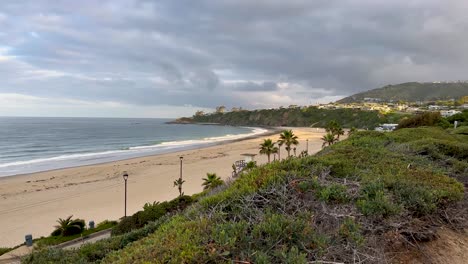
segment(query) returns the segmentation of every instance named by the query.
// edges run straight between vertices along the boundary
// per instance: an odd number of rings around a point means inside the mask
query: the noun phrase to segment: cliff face
[[[338,109],[334,110],[320,109],[313,107],[306,107],[304,108],[290,108],[268,109],[249,111],[245,111],[222,113],[216,113],[200,116],[194,116],[191,120],[197,123],[217,123],[225,125],[248,126],[289,126],[306,127],[310,126],[317,127],[324,127],[330,120],[335,120],[344,127],[351,127],[372,129],[381,123],[386,122],[386,117],[381,115],[376,111],[363,111],[352,109]]]

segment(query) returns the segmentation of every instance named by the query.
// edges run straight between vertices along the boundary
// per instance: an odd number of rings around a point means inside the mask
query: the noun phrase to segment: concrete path
[[[108,238],[111,236],[111,229],[106,229],[108,230],[105,230],[94,233],[82,238],[78,238],[61,244],[56,246],[56,248],[67,249],[76,249],[80,247],[85,244],[92,243],[103,239]]]
[[[111,237],[111,228],[106,230],[100,231],[89,235],[85,237],[75,239],[55,246],[55,248],[68,249],[76,249],[80,247],[84,244],[93,243],[100,240]],[[12,264],[21,263],[21,258],[31,253],[34,247],[21,246],[21,247],[6,253],[0,256],[0,264]]]
[[[33,247],[29,247],[24,245],[18,248],[4,254],[0,256],[0,264],[20,263],[21,263],[21,257],[22,257],[31,253],[33,249]]]

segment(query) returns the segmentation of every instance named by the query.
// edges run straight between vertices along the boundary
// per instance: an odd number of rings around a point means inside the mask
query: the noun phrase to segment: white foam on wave
[[[0,164],[0,176],[9,176],[19,174],[30,173],[76,166],[88,165],[139,157],[147,155],[164,153],[172,151],[188,149],[199,146],[208,145],[225,141],[229,141],[262,134],[269,130],[258,128],[246,127],[252,129],[252,133],[234,135],[230,134],[219,137],[211,137],[195,140],[171,141],[149,146],[141,146],[131,147],[127,149],[115,150],[92,153],[86,153],[63,155],[54,157],[37,159]]]
[[[260,128],[245,127],[253,130],[252,132],[247,134],[241,134],[235,135],[229,134],[224,136],[216,137],[209,137],[198,140],[171,141],[161,143],[157,145],[131,147],[130,150],[147,149],[151,149],[164,147],[177,146],[177,147],[198,145],[201,144],[214,143],[239,139],[247,137],[259,135],[267,132],[268,130]]]

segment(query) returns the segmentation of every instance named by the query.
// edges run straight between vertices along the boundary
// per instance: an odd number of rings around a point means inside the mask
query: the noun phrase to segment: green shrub
[[[320,188],[320,185],[316,177],[312,178],[314,179],[309,179],[301,181],[297,184],[297,188],[302,192],[306,192],[310,190],[316,190]]]
[[[36,263],[40,264],[45,263],[88,263],[99,262],[107,255],[114,251],[119,250],[136,241],[148,236],[158,229],[161,224],[167,221],[168,217],[161,217],[158,221],[149,223],[144,227],[130,232],[123,235],[115,236],[95,242],[96,243],[85,244],[78,249],[74,250],[67,250],[48,248],[42,250],[36,251],[22,259],[22,263]],[[97,228],[109,226],[114,221],[105,222]]]
[[[387,137],[399,143],[407,142],[430,138],[435,139],[453,141],[457,141],[455,137],[451,135],[445,130],[440,128],[434,127],[417,127],[419,128],[414,128],[400,129],[395,131],[391,133],[386,133]]]
[[[411,148],[416,154],[423,155],[429,155],[435,159],[447,159],[444,156],[452,157],[461,160],[468,160],[468,143],[457,142],[446,140],[435,139],[429,138],[431,139],[423,139],[414,141],[409,144]]]
[[[109,220],[105,220],[97,224],[96,229],[104,230],[105,229],[110,228],[117,225],[118,223],[117,221]]]
[[[321,188],[317,193],[319,199],[326,202],[343,203],[344,203],[350,200],[347,194],[347,190],[346,186],[338,184],[331,184],[331,185],[324,187]]]
[[[427,214],[433,212],[437,207],[437,202],[436,198],[432,192],[430,188],[423,186],[415,184],[409,184],[405,183],[397,182],[394,187],[394,192],[397,199],[406,209],[415,214],[419,216]]]
[[[58,229],[54,230],[51,234],[51,236],[60,236],[62,234],[62,230]]]
[[[341,224],[338,232],[340,236],[348,241],[357,245],[361,245],[364,241],[364,238],[362,234],[361,235],[360,225],[354,221],[354,219],[347,217],[349,218],[345,218],[345,219],[342,224]]]
[[[97,225],[97,227],[93,229],[84,229],[83,232],[67,236],[57,235],[53,235],[58,231],[54,231],[49,237],[42,238],[35,240],[38,246],[42,247],[44,246],[48,246],[57,245],[77,238],[81,236],[81,237],[85,237],[93,233],[107,229],[109,229],[117,225],[117,221],[111,221],[105,220]],[[80,223],[80,225],[85,223],[83,222],[84,223]]]
[[[452,123],[452,124],[456,121],[458,121],[460,123],[464,122],[468,122],[468,110],[465,110],[461,113],[459,113],[451,116],[447,118],[448,122]]]
[[[417,115],[413,117],[407,118],[402,119],[398,125],[397,129],[407,128],[411,128],[423,126],[440,126],[446,129],[449,125],[448,121],[442,118],[441,114],[438,112],[425,112],[425,113]]]
[[[468,125],[466,126],[461,126],[454,130],[453,131],[454,134],[467,135],[468,135]]]
[[[86,225],[84,220],[82,219],[72,219],[72,215],[67,218],[63,218],[65,219],[59,218],[57,221],[58,225],[55,226],[56,229],[52,232],[52,236],[71,236],[82,233],[84,230]]]
[[[194,199],[190,196],[183,195],[185,196],[180,196],[168,202],[167,201],[160,203],[159,202],[147,203],[144,205],[143,210],[137,212],[131,216],[124,218],[113,228],[112,233],[114,235],[118,235],[123,234],[142,227],[148,223],[154,221],[167,214],[185,209],[189,205],[193,203]]]
[[[368,216],[372,216],[385,217],[396,214],[400,211],[400,208],[396,205],[392,203],[390,199],[386,196],[382,190],[378,190],[372,195],[368,194],[364,194],[362,198],[358,199],[356,204],[358,208],[364,215]]]
[[[73,221],[69,227],[62,231],[62,235],[65,236],[71,236],[73,235],[82,233],[84,230],[85,225],[85,221],[81,219],[76,219],[78,220]]]
[[[304,264],[309,263],[307,260],[307,254],[299,251],[298,247],[293,246],[288,250],[287,248],[283,248],[279,250],[276,250],[275,255],[276,256],[278,257],[279,261],[278,263],[285,263]]]

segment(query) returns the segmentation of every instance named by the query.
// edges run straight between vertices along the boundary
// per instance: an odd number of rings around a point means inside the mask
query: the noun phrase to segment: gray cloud
[[[204,1],[164,1],[128,0],[100,1],[83,0],[79,2],[42,0],[23,2],[4,0],[0,9],[0,80],[0,93],[19,93],[27,95],[96,101],[103,100],[132,104],[155,105],[161,104],[212,107],[221,104],[229,106],[261,107],[309,103],[347,95],[391,83],[411,81],[455,80],[466,79],[468,52],[468,22],[465,18],[468,4],[461,0],[436,1],[432,0],[400,1],[275,0],[265,1],[232,0]]]
[[[232,84],[232,87],[234,91],[240,91],[247,92],[252,91],[273,92],[277,90],[278,90],[278,84],[270,81],[268,82],[254,83],[256,82],[247,81],[249,82],[244,82]]]

